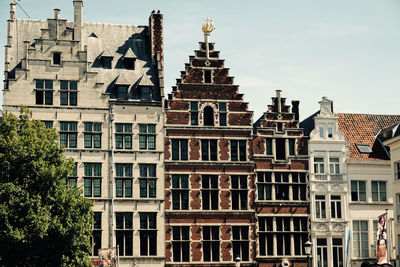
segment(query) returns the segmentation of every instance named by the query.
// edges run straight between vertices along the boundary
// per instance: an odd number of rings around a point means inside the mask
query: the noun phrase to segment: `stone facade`
[[[256,190],[255,204],[257,227],[257,258],[258,266],[307,266],[307,257],[304,250],[304,245],[309,239],[309,212],[310,214],[308,179],[308,155],[307,142],[302,130],[299,126],[299,101],[292,101],[292,107],[286,104],[286,99],[281,97],[281,90],[276,90],[276,97],[272,97],[272,104],[268,105],[268,109],[254,125],[254,135],[252,143],[253,153],[253,160],[255,164]]]
[[[84,196],[94,200],[95,221],[93,239],[93,260],[99,248],[119,246],[120,266],[163,266],[165,257],[164,236],[164,154],[163,75],[162,14],[152,13],[149,19],[149,26],[136,26],[89,23],[83,21],[83,1],[74,1],[74,22],[60,18],[60,10],[54,9],[54,18],[43,21],[17,19],[15,15],[16,6],[12,3],[8,23],[8,42],[5,49],[5,88],[3,92],[3,111],[18,114],[20,105],[26,105],[32,112],[32,117],[42,121],[60,133],[60,143],[66,147],[65,155],[76,161],[75,173],[67,180],[82,189]]]
[[[200,49],[195,51],[195,55],[189,57],[189,61],[168,98],[165,108],[166,118],[165,159],[166,259],[167,266],[175,266],[186,264],[193,266],[232,266],[235,259],[240,258],[242,266],[254,266],[256,256],[256,236],[254,202],[254,184],[253,163],[251,159],[252,115],[233,81],[228,72],[213,43],[201,42]],[[209,58],[206,50],[209,45]]]

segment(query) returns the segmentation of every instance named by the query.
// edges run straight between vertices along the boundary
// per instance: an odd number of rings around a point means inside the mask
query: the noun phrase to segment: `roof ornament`
[[[204,34],[204,41],[206,48],[206,59],[207,57],[206,65],[210,65],[209,58],[209,38],[210,34],[215,28],[213,20],[210,18],[208,18],[203,21],[202,30]]]
[[[11,3],[11,4],[16,5],[17,4],[16,1],[16,0],[12,0]],[[22,0],[18,0],[17,1],[21,1]]]

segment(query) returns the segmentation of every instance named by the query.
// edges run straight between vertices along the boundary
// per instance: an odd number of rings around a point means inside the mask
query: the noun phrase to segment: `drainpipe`
[[[113,108],[114,110],[113,104],[109,104],[109,110],[110,132],[110,147],[111,151],[110,155],[111,159],[110,178],[110,188],[109,192],[110,200],[110,213],[111,213],[109,225],[111,226],[109,228],[112,234],[108,235],[112,238],[109,241],[109,243],[112,248],[115,247],[116,244],[114,236],[114,183],[114,137],[114,117]]]

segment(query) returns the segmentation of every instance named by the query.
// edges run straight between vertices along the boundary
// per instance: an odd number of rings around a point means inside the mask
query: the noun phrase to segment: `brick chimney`
[[[292,113],[295,113],[295,120],[298,121],[299,121],[299,102],[301,101],[297,100],[292,100]]]

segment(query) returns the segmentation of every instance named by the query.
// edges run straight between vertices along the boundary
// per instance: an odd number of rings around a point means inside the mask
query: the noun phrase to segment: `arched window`
[[[214,126],[214,115],[213,108],[209,106],[208,106],[204,108],[204,125],[207,126]]]

